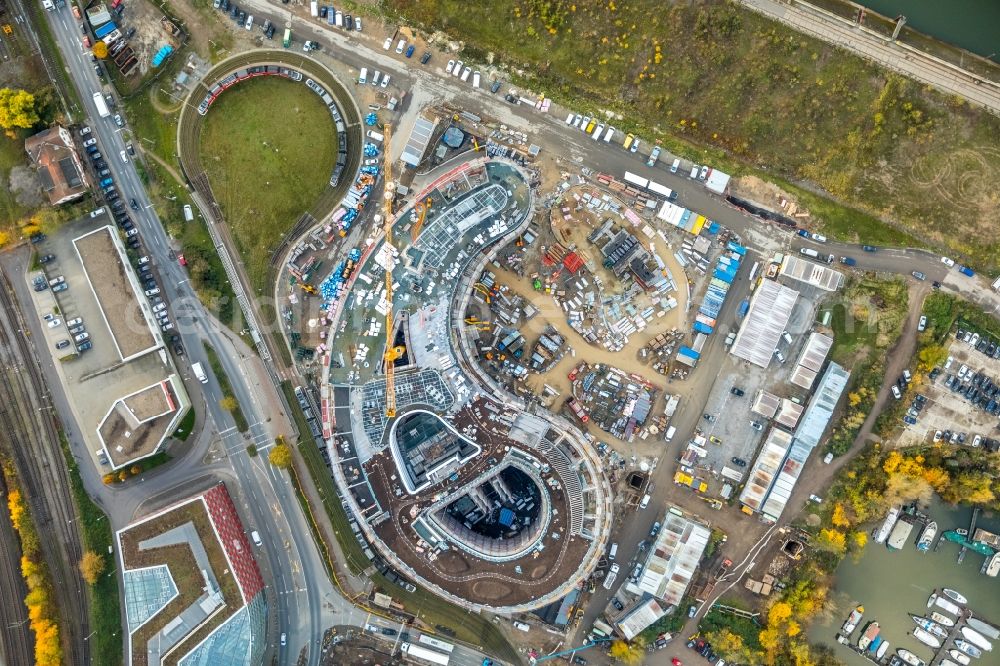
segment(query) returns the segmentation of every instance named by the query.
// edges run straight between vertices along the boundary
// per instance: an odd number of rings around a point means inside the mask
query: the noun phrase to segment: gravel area
[[[154,347],[156,342],[132,285],[128,279],[125,266],[111,236],[112,230],[108,226],[74,240],[74,244],[81,258],[89,281],[96,295],[122,359],[127,359]]]

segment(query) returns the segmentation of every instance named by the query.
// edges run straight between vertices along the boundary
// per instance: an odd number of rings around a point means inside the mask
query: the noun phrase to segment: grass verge
[[[412,594],[392,583],[376,571],[370,578],[377,589],[392,596],[403,604],[407,612],[413,613],[430,626],[443,625],[455,631],[455,638],[474,646],[479,646],[491,656],[513,663],[519,662],[520,658],[495,625],[481,616],[472,614],[421,588]],[[354,537],[347,514],[339,499],[334,482],[317,448],[311,441],[298,444],[298,451],[302,456],[313,482],[322,496],[324,508],[331,523],[349,569],[357,575],[370,565],[361,546]],[[290,407],[293,411],[300,411],[293,397]]]
[[[239,249],[252,285],[257,291],[266,290],[271,254],[327,184],[337,155],[336,134],[329,112],[318,97],[306,87],[274,77],[261,77],[243,83],[229,90],[216,101],[210,114],[205,117],[200,142],[202,160],[235,242]]]
[[[245,432],[249,429],[249,425],[243,412],[238,400],[233,393],[231,382],[221,363],[217,353],[212,346],[205,342],[204,347],[212,370],[220,386],[224,401],[228,402],[230,400],[235,404],[234,408],[230,410],[236,424],[237,429],[241,432]]]
[[[123,643],[121,635],[121,617],[117,579],[117,571],[110,553],[114,545],[112,530],[106,515],[91,499],[85,490],[76,460],[72,455],[64,434],[60,433],[61,447],[70,477],[71,489],[78,516],[77,522],[85,550],[93,551],[105,558],[105,567],[108,571],[102,574],[96,584],[90,586],[88,597],[91,627],[94,632],[92,639],[91,663],[95,666],[117,666],[123,662]]]
[[[190,436],[194,426],[196,418],[195,408],[191,407],[182,419],[172,436],[175,439],[182,441],[186,441]]]

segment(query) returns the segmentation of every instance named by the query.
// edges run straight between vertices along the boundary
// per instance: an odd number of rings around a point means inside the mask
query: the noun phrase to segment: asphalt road
[[[324,626],[324,597],[334,593],[286,475],[277,472],[261,458],[251,460],[244,449],[251,440],[261,446],[274,440],[269,428],[269,406],[240,361],[240,353],[197,299],[184,271],[175,261],[169,241],[131,161],[118,157],[128,140],[126,130],[118,128],[110,117],[100,119],[93,108],[92,93],[103,90],[80,40],[81,30],[69,8],[46,13],[71,77],[88,112],[90,123],[122,198],[136,197],[142,211],[132,214],[145,247],[159,273],[161,289],[175,316],[177,332],[188,354],[178,365],[182,375],[190,380],[187,363],[199,361],[210,370],[201,342],[206,339],[217,351],[248,421],[252,424],[247,442],[236,431],[231,415],[219,407],[220,391],[214,377],[205,388],[202,401],[197,398],[201,387],[196,381],[185,382],[196,406],[208,413],[221,435],[230,469],[242,492],[244,521],[248,530],[255,529],[262,534],[270,585],[271,627],[269,644],[277,646],[277,633],[288,634],[288,647],[281,650],[280,663],[295,663],[301,646],[319,646]],[[191,454],[165,472],[119,490],[111,490],[101,484],[98,471],[85,464],[83,472],[88,489],[112,514],[116,529],[123,526],[130,517],[111,508],[120,505],[135,506],[168,490],[174,500],[190,494],[185,481],[191,475],[204,473],[200,457]],[[78,460],[91,460],[78,433],[72,433],[71,442]],[[57,378],[50,372],[48,379],[54,393],[62,393]],[[318,650],[312,648],[308,664],[318,663]]]

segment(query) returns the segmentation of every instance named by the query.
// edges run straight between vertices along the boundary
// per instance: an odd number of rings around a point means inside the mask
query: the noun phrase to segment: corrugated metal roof
[[[797,291],[771,280],[764,280],[753,296],[748,313],[745,318],[731,350],[731,354],[764,368],[768,366],[776,349],[782,332],[787,324],[798,296]]]
[[[791,444],[792,436],[784,431],[772,428],[749,474],[747,483],[740,495],[740,500],[743,504],[756,511],[760,509],[765,498],[770,489]]]
[[[821,369],[827,355],[832,347],[833,339],[828,336],[818,332],[812,332],[802,350],[797,361],[798,365],[804,366],[818,373]]]
[[[402,154],[400,159],[411,166],[416,167],[421,162],[432,137],[436,122],[428,120],[422,117],[418,117]]]
[[[802,259],[792,254],[787,254],[782,264],[781,274],[827,291],[836,291],[842,285],[844,278],[843,274],[826,266]]]
[[[812,386],[818,373],[815,371],[801,365],[797,365],[795,369],[788,380],[793,384],[801,387],[807,390],[811,389]]]
[[[772,418],[780,405],[781,400],[778,396],[765,391],[759,391],[755,398],[754,402],[752,406],[752,411],[768,419]]]
[[[628,613],[617,625],[626,639],[630,640],[666,614],[667,610],[654,598],[648,598]]]
[[[670,605],[679,604],[691,581],[698,564],[711,536],[709,529],[702,525],[668,512],[664,519],[660,534],[651,548],[637,585],[643,591]]]
[[[801,405],[786,398],[781,400],[781,406],[776,417],[775,421],[789,429],[794,429],[797,424],[804,409],[805,408]]]
[[[846,387],[850,373],[838,364],[831,362],[823,376],[807,408],[795,433],[796,441],[811,450],[818,444],[832,416],[837,403]]]

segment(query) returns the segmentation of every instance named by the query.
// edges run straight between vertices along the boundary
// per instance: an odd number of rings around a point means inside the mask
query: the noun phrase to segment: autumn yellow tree
[[[79,567],[82,577],[88,584],[92,585],[96,584],[104,570],[105,566],[104,558],[100,554],[87,549],[84,553],[79,563]]]
[[[36,125],[40,119],[35,109],[35,96],[24,90],[8,88],[0,88],[0,127],[7,130],[18,128],[30,128]]]
[[[813,544],[816,548],[840,554],[846,551],[846,538],[843,532],[833,529],[823,528],[814,540]]]
[[[271,464],[277,467],[286,469],[292,467],[292,454],[291,449],[285,441],[283,437],[278,437],[274,445],[268,455],[268,459]]]
[[[108,50],[107,45],[104,41],[98,40],[94,45],[92,49],[93,55],[98,58],[102,59],[106,58],[108,54]]]
[[[219,400],[219,406],[223,409],[231,413],[235,411],[239,406],[237,399],[235,397],[230,395],[226,395]]]
[[[630,642],[619,640],[615,640],[612,644],[610,650],[610,657],[630,666],[636,666],[642,662],[646,654],[644,645],[641,640],[636,639]]]

